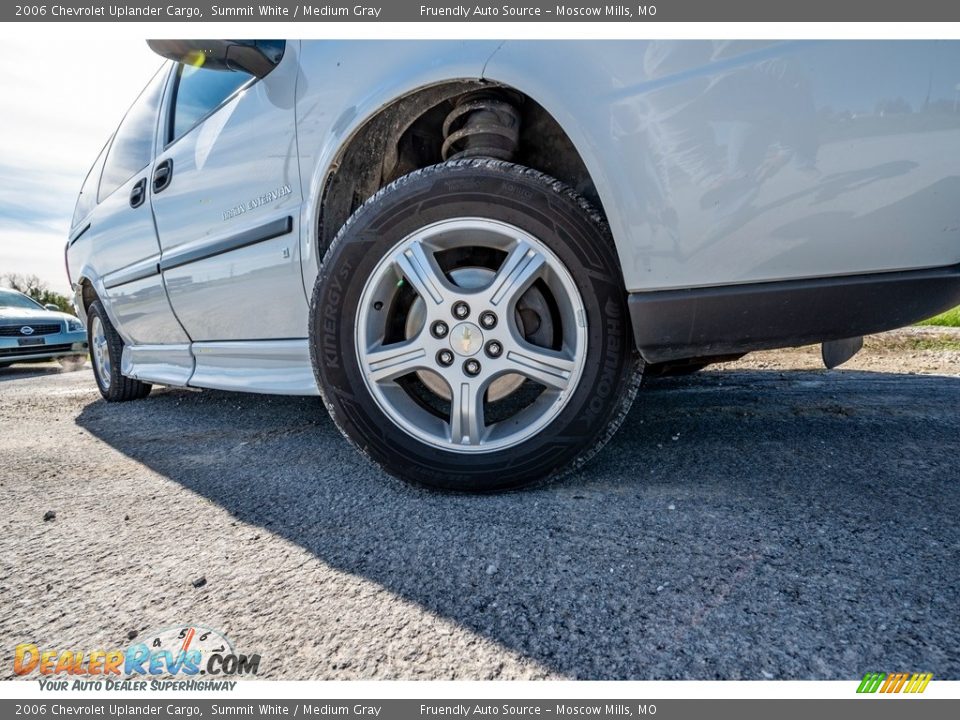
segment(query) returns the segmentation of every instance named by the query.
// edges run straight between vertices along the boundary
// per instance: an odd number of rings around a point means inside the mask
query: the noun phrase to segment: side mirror
[[[50,303],[44,305],[44,308],[50,311],[56,312],[60,312],[61,311],[60,307],[54,304]]]
[[[281,40],[148,40],[147,45],[157,54],[167,59],[187,65],[215,70],[230,71],[240,70],[259,78],[265,77],[281,62],[285,48],[285,41]]]

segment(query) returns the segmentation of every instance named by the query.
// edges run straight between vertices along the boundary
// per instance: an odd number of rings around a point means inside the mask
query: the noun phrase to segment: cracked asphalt
[[[12,648],[23,641],[57,649],[123,647],[152,629],[194,623],[224,630],[241,652],[261,653],[260,678],[346,678],[497,679],[529,678],[854,679],[869,671],[929,671],[937,678],[960,679],[960,421],[960,352],[950,350],[935,363],[937,375],[904,375],[913,359],[857,370],[771,369],[770,363],[729,365],[688,377],[648,381],[616,439],[582,471],[544,489],[481,497],[429,493],[385,477],[350,448],[327,417],[319,399],[247,396],[222,392],[158,389],[145,401],[110,406],[100,400],[89,370],[62,374],[52,365],[0,370],[0,676],[12,677]]]

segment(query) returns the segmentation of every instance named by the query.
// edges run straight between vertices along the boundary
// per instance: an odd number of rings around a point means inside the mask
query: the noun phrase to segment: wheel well
[[[96,292],[93,287],[92,283],[86,278],[82,278],[80,282],[81,288],[81,294],[82,310],[85,317],[89,310],[90,306],[97,298]]]
[[[478,80],[459,80],[420,89],[394,101],[380,110],[355,132],[338,154],[325,181],[319,209],[318,252],[321,258],[339,230],[354,211],[380,189],[394,180],[415,170],[442,162],[445,120],[460,100],[478,94],[500,96],[514,106],[520,117],[519,136],[511,161],[543,172],[564,182],[583,196],[603,215],[603,209],[594,182],[573,143],[553,116],[531,98],[506,86]]]

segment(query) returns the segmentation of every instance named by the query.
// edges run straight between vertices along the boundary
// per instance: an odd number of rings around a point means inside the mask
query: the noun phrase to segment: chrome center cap
[[[461,322],[452,329],[449,336],[449,340],[451,347],[455,353],[461,356],[471,356],[477,353],[483,345],[483,336],[480,328],[472,323],[468,322]]]

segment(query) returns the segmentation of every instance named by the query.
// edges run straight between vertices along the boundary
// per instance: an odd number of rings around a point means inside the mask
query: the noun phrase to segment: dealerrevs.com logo
[[[932,678],[932,673],[878,673],[868,672],[864,676],[856,692],[868,694],[872,693],[893,694],[897,693],[916,694],[923,693]]]
[[[145,639],[122,649],[42,649],[33,643],[23,643],[16,646],[14,654],[14,673],[19,676],[37,675],[43,690],[232,690],[236,683],[232,678],[257,675],[261,659],[260,654],[244,654],[236,652],[232,643],[222,632],[197,625],[165,628],[147,633]]]

